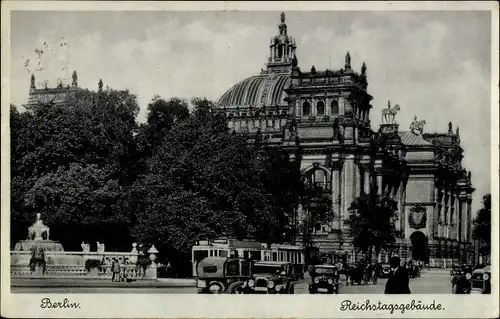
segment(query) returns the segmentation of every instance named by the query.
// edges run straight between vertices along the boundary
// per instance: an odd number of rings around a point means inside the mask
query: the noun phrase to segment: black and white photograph
[[[2,26],[2,40],[9,40],[9,48],[2,47],[2,276],[9,284],[1,289],[10,296],[2,302],[2,315],[13,317],[103,317],[92,304],[98,302],[108,316],[169,317],[368,317],[373,316],[498,317],[498,104],[498,3],[477,3],[471,7],[436,2],[433,6],[391,7],[382,2],[359,4],[290,2],[250,3],[206,2],[191,5],[187,2],[169,3],[86,3],[38,3],[34,8],[20,1],[18,9],[11,3]],[[260,304],[287,310],[256,310]]]

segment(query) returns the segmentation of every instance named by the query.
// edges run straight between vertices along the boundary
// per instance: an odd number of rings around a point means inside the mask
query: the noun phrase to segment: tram
[[[200,240],[192,248],[192,271],[193,277],[197,277],[196,270],[197,263],[204,258],[209,257],[239,257],[256,261],[262,260],[265,261],[274,261],[291,262],[294,266],[296,278],[303,278],[305,269],[303,248],[292,245],[279,245],[273,244],[268,249],[267,245],[253,240],[240,240],[229,238],[220,238],[211,240]]]

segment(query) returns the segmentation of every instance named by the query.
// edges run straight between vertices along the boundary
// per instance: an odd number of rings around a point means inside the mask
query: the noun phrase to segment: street
[[[107,286],[105,287],[49,287],[15,286],[10,289],[14,293],[109,293],[137,293],[135,294],[148,293],[183,294],[196,293],[196,288],[193,286],[180,285],[176,286],[163,286],[159,285],[150,287],[139,286],[131,284],[121,284],[114,287]],[[410,279],[410,287],[412,294],[446,294],[451,293],[451,278],[449,274],[449,270],[443,269],[433,269],[429,270],[424,270],[420,278]],[[371,284],[363,285],[345,285],[345,278],[341,276],[340,294],[383,294],[385,285],[387,279],[380,279],[376,285]],[[308,279],[295,282],[295,294],[308,294]]]

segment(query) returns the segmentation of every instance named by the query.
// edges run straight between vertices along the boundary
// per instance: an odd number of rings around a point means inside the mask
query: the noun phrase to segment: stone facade
[[[321,187],[323,195],[327,197],[335,214],[332,222],[327,225],[315,225],[313,243],[321,251],[328,253],[337,250],[348,250],[352,258],[356,257],[349,239],[345,235],[344,221],[348,216],[348,209],[353,200],[362,193],[376,192],[386,194],[398,202],[399,209],[397,227],[403,234],[391,251],[405,258],[411,258],[411,240],[417,238],[425,238],[428,242],[431,266],[449,265],[453,262],[470,262],[472,257],[471,248],[471,195],[473,191],[469,174],[461,165],[463,150],[460,146],[459,130],[453,131],[451,122],[447,133],[422,134],[424,121],[413,121],[409,131],[401,131],[393,119],[400,106],[390,104],[383,112],[383,123],[376,132],[371,129],[370,116],[372,95],[368,94],[367,68],[363,62],[359,73],[352,69],[350,54],[346,54],[344,69],[317,71],[314,65],[308,73],[301,70],[298,63],[295,40],[288,35],[283,13],[278,35],[270,39],[270,55],[266,70],[235,85],[222,96],[218,103],[221,111],[227,114],[230,128],[241,134],[247,134],[250,138],[260,133],[268,143],[287,150],[293,159],[300,162],[300,167],[307,181]],[[299,206],[295,222],[299,221],[307,212]],[[376,141],[384,140],[382,148]]]

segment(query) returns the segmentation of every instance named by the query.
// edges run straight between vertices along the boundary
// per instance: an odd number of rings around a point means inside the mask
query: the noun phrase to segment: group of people
[[[419,263],[408,262],[402,263],[400,257],[391,257],[389,263],[391,270],[384,291],[385,294],[410,294],[411,292],[409,285],[410,274],[414,272],[414,267],[420,268]],[[351,280],[360,282],[363,281],[367,282],[371,280],[376,283],[382,272],[382,264],[378,263],[371,265],[368,261],[363,259],[354,266],[349,266],[345,260],[338,259],[333,262],[340,274],[344,274],[348,285]]]

